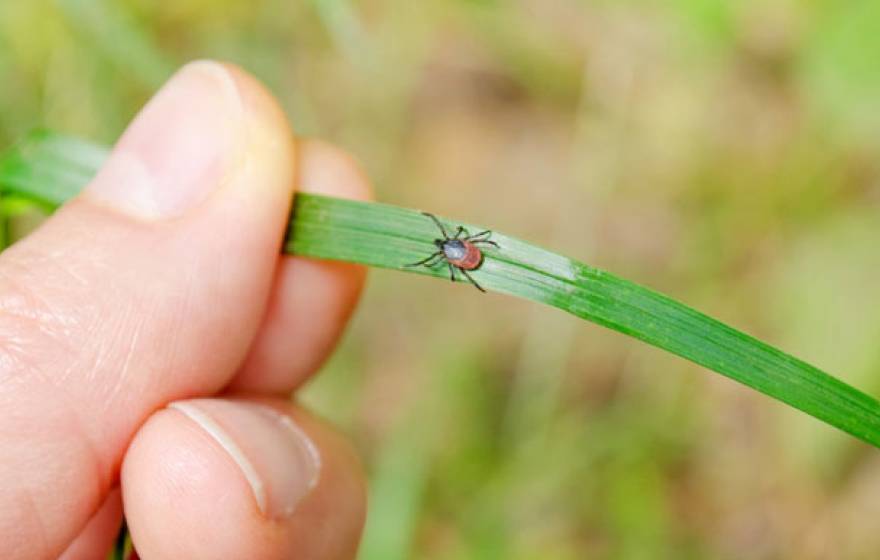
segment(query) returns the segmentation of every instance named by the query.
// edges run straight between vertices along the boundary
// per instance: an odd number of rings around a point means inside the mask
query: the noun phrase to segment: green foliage
[[[485,262],[473,275],[487,289],[544,303],[628,335],[700,364],[786,403],[880,448],[880,402],[810,365],[665,296],[605,272],[497,232],[492,236],[501,248],[485,250]],[[361,202],[299,193],[294,200],[286,253],[351,262],[444,278],[448,274],[445,266],[411,268],[404,266],[434,251],[431,241],[438,236],[435,225],[418,211],[384,204]],[[5,193],[32,198],[43,205],[57,205],[74,196],[97,170],[102,149],[85,142],[44,132],[23,143],[0,166],[0,187]],[[460,224],[476,232],[480,227],[444,220],[451,231]]]
[[[809,40],[801,64],[803,79],[808,84],[811,100],[818,110],[826,119],[830,117],[838,121],[846,128],[866,136],[875,143],[880,133],[880,121],[876,109],[876,100],[880,92],[880,68],[877,63],[880,52],[880,4],[870,0],[857,0],[849,2],[830,2],[819,12],[822,22],[810,30]]]

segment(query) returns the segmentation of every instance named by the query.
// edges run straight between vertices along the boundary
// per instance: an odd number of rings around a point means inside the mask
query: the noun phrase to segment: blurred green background
[[[226,0],[1,0],[0,13],[0,146],[6,146],[37,125],[111,144],[150,94],[184,61],[207,57],[233,60],[261,78],[278,96],[299,133],[335,141],[361,160],[383,201],[432,211],[514,234],[665,292],[838,375],[868,392],[880,395],[880,42],[880,4],[874,0],[603,0],[238,1]],[[371,505],[361,560],[432,559],[880,558],[880,458],[875,449],[697,366],[553,310],[420,277],[376,270],[343,346],[302,398],[349,433],[365,459],[371,480]]]

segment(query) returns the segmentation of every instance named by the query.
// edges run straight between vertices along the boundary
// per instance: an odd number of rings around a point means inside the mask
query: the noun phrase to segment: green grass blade
[[[487,249],[484,265],[472,274],[484,288],[541,302],[631,336],[685,358],[727,376],[843,430],[880,448],[880,402],[810,365],[665,296],[618,277],[497,232],[492,236],[502,249]],[[405,263],[415,262],[435,250],[431,242],[437,235],[436,227],[418,211],[377,203],[365,203],[300,193],[296,198],[285,252],[306,256],[339,260],[445,278],[449,272],[442,266],[431,269],[404,267]],[[106,151],[89,143],[44,132],[25,142],[0,162],[0,188],[2,193],[29,197],[46,206],[58,205],[76,194],[95,172]],[[451,229],[461,224],[473,231],[484,229],[444,219]]]
[[[57,207],[77,194],[86,183],[92,178],[107,155],[107,150],[99,146],[73,138],[56,134],[40,129],[19,144],[0,160],[0,192],[5,196],[12,194],[20,195],[46,207]]]

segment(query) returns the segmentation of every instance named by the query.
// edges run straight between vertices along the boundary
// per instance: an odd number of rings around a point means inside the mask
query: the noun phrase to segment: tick
[[[498,244],[490,240],[492,232],[488,230],[472,235],[463,227],[459,226],[454,236],[450,236],[441,222],[432,214],[423,211],[423,214],[433,220],[444,237],[433,241],[438,250],[426,258],[418,262],[404,265],[408,267],[423,266],[430,268],[444,260],[448,267],[451,281],[456,282],[456,269],[462,273],[476,288],[485,293],[485,290],[466,272],[476,270],[481,266],[484,256],[478,245],[485,244],[499,248]]]

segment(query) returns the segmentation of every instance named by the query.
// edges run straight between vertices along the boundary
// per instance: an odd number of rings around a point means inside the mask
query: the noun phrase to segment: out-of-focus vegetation
[[[38,125],[111,143],[148,96],[181,62],[208,56],[235,61],[263,79],[282,101],[298,133],[331,139],[357,155],[373,179],[379,198],[497,227],[659,289],[789,351],[876,395],[880,393],[880,250],[880,6],[877,2],[676,0],[671,2],[554,0],[284,1],[179,0],[174,2],[90,0],[5,0],[0,5],[0,146]],[[371,477],[371,511],[361,559],[788,558],[876,558],[880,553],[880,456],[863,444],[746,388],[631,340],[548,309],[459,286],[378,271],[343,346],[303,399],[347,430],[362,451]]]

